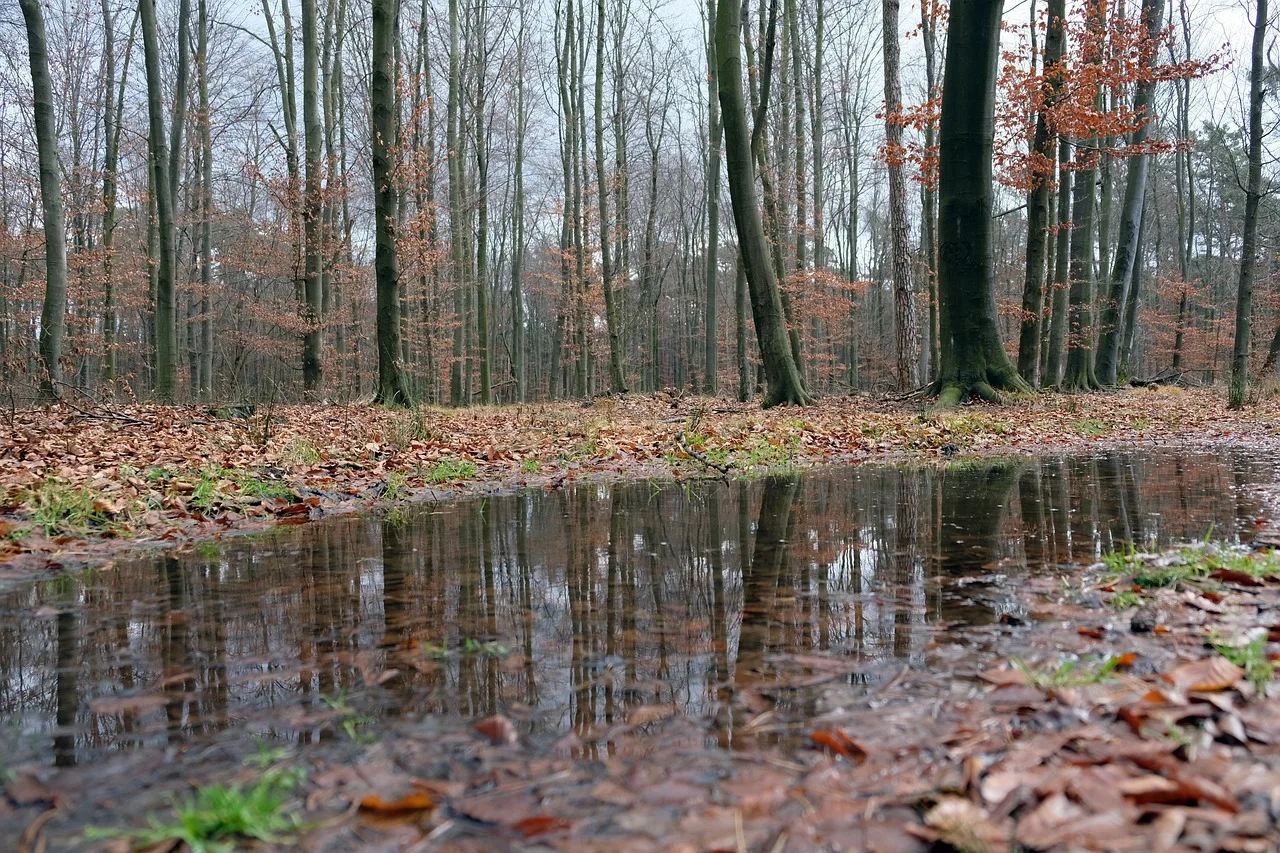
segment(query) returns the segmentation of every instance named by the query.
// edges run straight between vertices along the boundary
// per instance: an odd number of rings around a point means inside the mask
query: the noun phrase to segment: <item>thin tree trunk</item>
[[[596,174],[599,220],[602,284],[605,305],[611,390],[615,393],[626,393],[627,387],[623,369],[620,336],[621,323],[613,289],[615,272],[610,251],[612,224],[609,218],[609,189],[604,151],[603,111],[605,26],[605,0],[597,0],[597,20],[594,93],[594,119]]]
[[[525,101],[525,7],[522,3],[519,14],[520,18],[516,58],[517,90],[513,206],[513,233],[511,277],[512,337],[512,365],[516,402],[526,402],[526,363],[524,321],[524,298],[522,290],[523,265],[525,245],[524,188],[523,170],[527,124]]]
[[[304,231],[305,275],[303,318],[305,329],[303,337],[303,369],[304,393],[307,399],[314,401],[320,394],[323,386],[322,325],[323,293],[321,285],[322,248],[321,211],[321,156],[322,136],[319,103],[319,39],[316,0],[301,0],[301,20],[303,47],[303,101],[305,148],[305,187],[302,214]]]
[[[209,18],[206,0],[198,0],[198,45],[197,66],[200,119],[201,174],[200,217],[200,293],[199,350],[196,381],[199,398],[208,402],[212,396],[212,353],[213,345],[210,291],[212,283],[212,195],[213,155],[208,68],[208,42]]]
[[[751,138],[742,85],[741,10],[737,0],[719,0],[715,33],[719,91],[723,121],[726,165],[732,208],[750,295],[754,322],[768,387],[764,403],[766,407],[779,404],[807,404],[809,400],[792,354],[782,302],[769,255],[755,194]],[[767,103],[767,92],[762,92],[759,113],[763,116]]]
[[[915,385],[918,342],[918,331],[911,282],[911,252],[908,238],[905,183],[903,172],[901,85],[899,67],[899,0],[882,0],[883,59],[885,103],[885,145],[887,162],[894,314],[894,339],[896,363],[896,378],[900,389],[905,390]]]
[[[1228,404],[1233,410],[1244,406],[1248,388],[1252,301],[1257,250],[1258,212],[1262,189],[1262,152],[1265,45],[1268,23],[1268,0],[1257,0],[1251,57],[1248,162],[1248,169],[1237,298],[1235,333]]]
[[[150,145],[149,152],[155,177],[153,190],[155,196],[158,239],[156,255],[152,260],[157,266],[154,320],[156,364],[153,389],[160,402],[173,402],[176,393],[177,349],[175,318],[175,227],[169,170],[170,164],[166,141],[161,74],[161,62],[154,0],[139,0],[140,25],[142,29],[147,82]]]
[[[64,321],[67,302],[67,275],[66,242],[52,85],[50,77],[45,25],[39,0],[19,0],[27,32],[31,78],[33,87],[34,115],[45,243],[46,278],[38,346],[44,369],[41,385],[41,396],[48,401],[59,397],[62,348],[65,331]]]
[[[1028,230],[1018,362],[1019,373],[1029,384],[1036,385],[1039,360],[1040,321],[1045,290],[1044,285],[1047,271],[1045,261],[1048,232],[1050,185],[1058,141],[1050,126],[1050,112],[1059,100],[1063,83],[1062,60],[1064,48],[1065,18],[1065,0],[1050,0],[1048,8],[1048,26],[1042,72],[1044,105],[1037,117],[1033,146],[1032,189],[1028,197]]]
[[[719,231],[719,212],[722,135],[719,112],[717,69],[714,32],[715,20],[715,0],[707,0],[708,18],[707,58],[708,62],[708,144],[707,173],[707,242],[705,254],[705,277],[706,301],[704,351],[705,390],[713,397],[718,393],[717,359],[717,302]]]
[[[1096,371],[1098,382],[1107,385],[1117,384],[1121,359],[1120,353],[1123,330],[1123,311],[1127,298],[1127,290],[1137,255],[1143,211],[1149,156],[1140,150],[1129,159],[1115,258],[1110,274],[1110,289],[1101,314]],[[1141,123],[1130,136],[1130,147],[1141,148],[1148,138],[1150,121],[1149,111],[1155,88],[1155,81],[1144,79],[1139,82],[1135,90],[1133,108]],[[1154,63],[1155,51],[1163,24],[1164,0],[1143,0],[1141,14],[1145,27],[1145,37],[1150,48],[1148,67]]]

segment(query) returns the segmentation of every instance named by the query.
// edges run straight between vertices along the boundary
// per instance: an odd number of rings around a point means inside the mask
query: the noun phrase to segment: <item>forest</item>
[[[163,0],[18,0],[0,9],[0,851],[614,851],[708,853],[1190,851],[1268,853],[1280,840],[1280,40],[1270,0],[593,0]]]
[[[943,377],[951,341],[983,340],[1002,377],[979,390],[1091,390],[1137,378],[1210,385],[1273,375],[1280,344],[1276,272],[1275,36],[1265,1],[1222,12],[1193,0],[948,5],[792,0],[698,6],[627,0],[506,6],[479,0],[235,4],[219,0],[127,3],[23,0],[4,17],[0,109],[0,378],[13,406],[69,394],[132,401],[377,401],[465,406],[677,389],[773,402],[922,387]],[[985,236],[948,235],[946,165],[946,103],[951,75],[956,117],[991,111],[990,152],[951,168],[983,168]],[[948,239],[984,255],[978,287],[948,295]],[[771,364],[789,362],[783,392]]]

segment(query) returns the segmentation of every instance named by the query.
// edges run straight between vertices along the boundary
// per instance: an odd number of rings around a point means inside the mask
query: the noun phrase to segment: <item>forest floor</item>
[[[925,463],[962,454],[1029,454],[1132,445],[1246,445],[1280,449],[1280,399],[1267,398],[1239,412],[1228,411],[1218,390],[1156,387],[1088,395],[1042,394],[1006,405],[974,404],[934,414],[922,400],[863,395],[826,399],[811,407],[761,410],[757,404],[670,394],[598,398],[594,401],[459,409],[423,407],[408,411],[366,405],[280,406],[249,409],[151,406],[111,407],[75,402],[0,414],[8,423],[0,432],[0,582],[102,561],[132,547],[179,544],[349,512],[526,487],[554,488],[583,479],[725,477],[753,476],[780,469],[874,460]]]

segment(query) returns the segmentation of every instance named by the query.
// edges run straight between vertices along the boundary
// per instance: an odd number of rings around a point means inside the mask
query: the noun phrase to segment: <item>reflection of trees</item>
[[[48,751],[57,733],[60,753],[82,762],[96,750],[202,736],[227,726],[293,738],[280,708],[344,690],[349,700],[422,713],[467,718],[524,705],[535,733],[582,732],[588,742],[639,704],[674,703],[694,713],[713,710],[727,698],[719,686],[770,677],[764,655],[824,651],[871,660],[920,654],[925,636],[916,626],[940,618],[992,618],[991,606],[978,602],[963,610],[939,576],[1029,572],[1045,562],[1083,561],[1124,541],[1202,537],[1212,518],[1218,535],[1232,535],[1232,518],[1250,519],[1254,506],[1245,485],[1271,476],[1264,465],[1197,458],[1106,455],[1080,460],[973,461],[944,469],[862,468],[725,486],[711,483],[655,490],[649,485],[592,486],[437,506],[395,525],[372,519],[345,519],[254,542],[229,540],[217,552],[120,564],[83,580],[35,585],[0,597],[0,716],[14,719]],[[467,638],[505,645],[519,660],[457,652]],[[149,701],[93,712],[94,700],[138,694]],[[372,691],[364,681],[388,668],[400,670],[399,678]],[[63,613],[56,619],[24,618],[44,605]]]

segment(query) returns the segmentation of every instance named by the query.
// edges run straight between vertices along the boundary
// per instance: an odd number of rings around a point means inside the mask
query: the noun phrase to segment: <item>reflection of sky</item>
[[[0,598],[0,714],[11,722],[0,734],[28,752],[46,750],[56,714],[59,658],[77,676],[72,704],[81,754],[213,735],[204,723],[228,718],[237,731],[300,737],[292,721],[320,696],[342,693],[354,708],[465,718],[518,708],[535,736],[552,738],[576,726],[594,726],[642,704],[671,704],[698,716],[717,711],[717,686],[728,678],[749,689],[797,674],[786,655],[818,653],[871,663],[893,657],[925,665],[930,623],[940,620],[990,621],[1012,606],[1017,576],[1049,559],[1087,563],[1136,532],[1138,541],[1200,538],[1213,522],[1216,536],[1229,538],[1248,528],[1259,504],[1240,485],[1274,479],[1273,465],[1198,457],[1177,468],[1169,456],[1137,457],[1131,466],[1090,458],[1064,465],[1022,461],[995,518],[973,519],[965,500],[976,482],[959,474],[875,468],[815,473],[801,480],[793,504],[794,532],[776,587],[781,599],[761,617],[760,602],[744,600],[741,541],[750,549],[766,481],[748,487],[746,513],[738,513],[738,489],[708,483],[653,492],[648,485],[601,487],[449,505],[395,529],[393,548],[377,519],[347,519],[285,531],[276,540],[224,542],[216,559],[186,556],[173,607],[163,559],[124,563],[76,578],[26,586]],[[388,565],[404,576],[399,594],[408,648],[385,649]],[[465,640],[501,643],[510,654],[504,660],[427,653],[430,647],[455,649]],[[744,606],[763,636],[764,656],[740,659]],[[148,696],[151,704],[94,712],[92,703],[124,696]],[[169,732],[160,696],[183,703],[181,732]],[[71,607],[72,636],[61,636],[52,609]],[[403,676],[375,689],[363,682],[392,668]],[[609,538],[615,531],[624,545],[609,555]],[[184,678],[193,679],[193,693],[181,693]],[[762,595],[757,574],[749,594]]]

